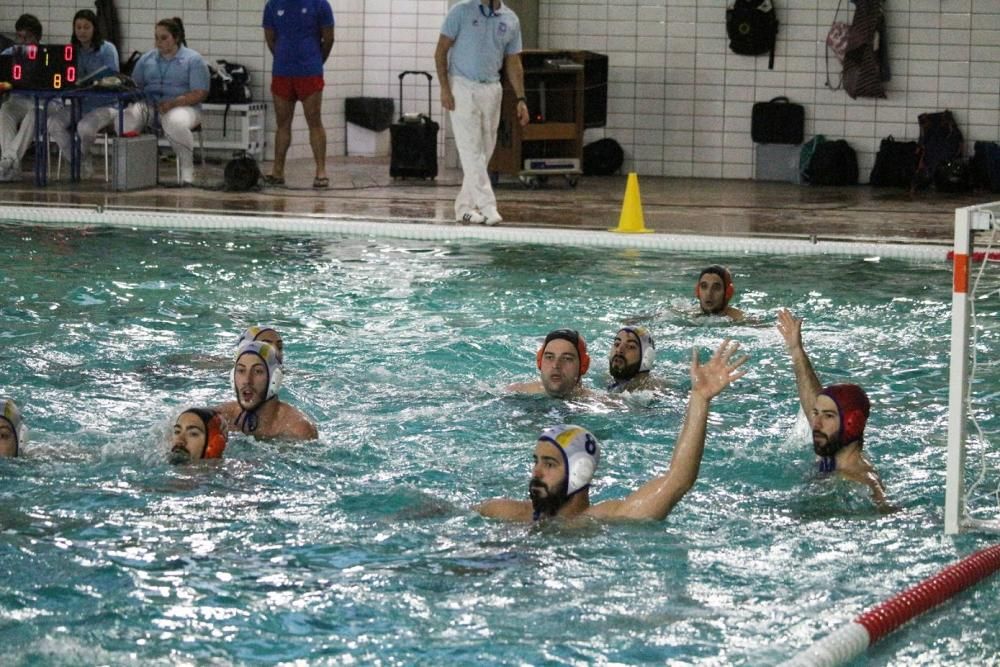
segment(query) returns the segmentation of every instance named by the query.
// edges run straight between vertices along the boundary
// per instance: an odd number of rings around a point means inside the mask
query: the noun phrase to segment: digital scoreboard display
[[[76,48],[71,44],[56,45],[52,44],[34,44],[11,46],[11,52],[0,57],[0,81],[9,82],[15,89],[42,90],[58,90],[75,87],[77,79],[77,67]]]

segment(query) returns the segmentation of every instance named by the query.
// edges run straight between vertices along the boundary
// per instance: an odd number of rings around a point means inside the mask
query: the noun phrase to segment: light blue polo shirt
[[[87,77],[105,67],[112,72],[119,72],[120,67],[118,50],[110,41],[104,40],[98,49],[86,49],[81,47],[77,51],[78,80]],[[84,97],[82,104],[82,112],[86,113],[100,107],[110,105],[107,101],[101,102]]]
[[[522,41],[518,16],[503,4],[493,14],[477,0],[462,0],[448,12],[441,29],[441,34],[455,41],[449,52],[449,74],[480,82],[499,82],[499,73],[506,56],[521,53]]]
[[[210,90],[210,85],[207,64],[199,53],[185,46],[180,46],[172,59],[166,59],[161,56],[158,49],[153,49],[144,53],[137,63],[133,71],[133,78],[142,91],[155,102],[172,99],[194,90]]]

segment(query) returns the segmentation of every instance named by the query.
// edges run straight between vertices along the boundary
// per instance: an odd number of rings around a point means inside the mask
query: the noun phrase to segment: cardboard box
[[[777,144],[757,143],[755,149],[754,180],[767,181],[779,181],[800,184],[801,180],[799,170],[800,144]]]

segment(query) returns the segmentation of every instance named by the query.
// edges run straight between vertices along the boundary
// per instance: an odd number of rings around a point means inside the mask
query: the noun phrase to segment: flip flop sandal
[[[329,177],[316,177],[313,182],[313,189],[325,189],[329,187]]]
[[[282,177],[276,177],[270,174],[263,176],[263,184],[266,186],[285,186],[285,179]]]

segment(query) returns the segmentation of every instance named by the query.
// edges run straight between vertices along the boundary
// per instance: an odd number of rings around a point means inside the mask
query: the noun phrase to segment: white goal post
[[[994,521],[977,520],[968,516],[965,479],[965,459],[970,397],[970,320],[974,305],[970,298],[971,272],[974,256],[974,239],[977,232],[996,232],[1000,223],[1000,202],[956,209],[954,231],[952,324],[949,385],[949,406],[945,506],[945,533],[954,534],[967,530],[1000,531],[1000,516]]]

